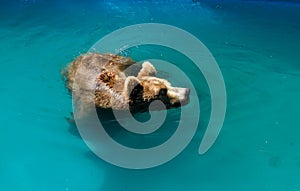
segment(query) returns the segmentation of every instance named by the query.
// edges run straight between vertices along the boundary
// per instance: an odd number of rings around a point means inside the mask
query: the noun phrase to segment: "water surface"
[[[191,1],[187,0],[169,1],[118,1],[114,0],[100,1],[70,1],[17,0],[13,1],[1,1],[0,12],[0,51],[1,77],[0,96],[2,124],[0,128],[0,142],[2,150],[0,157],[0,190],[176,190],[299,190],[300,164],[300,119],[299,114],[300,98],[300,4],[296,1]],[[195,82],[197,92],[201,97],[201,117],[197,133],[187,148],[177,158],[162,166],[146,170],[128,170],[113,166],[96,157],[86,146],[65,118],[70,116],[72,109],[71,97],[66,90],[59,71],[76,56],[87,51],[98,39],[115,30],[126,26],[146,22],[164,23],[179,27],[190,32],[202,41],[214,55],[224,76],[228,97],[227,115],[222,131],[215,145],[204,155],[197,155],[198,148],[209,117],[209,95],[206,84],[201,80]],[[194,74],[193,68],[178,64],[194,82],[199,78],[199,74]],[[165,76],[176,83],[176,77],[165,71]],[[169,129],[164,129],[162,135],[156,134],[157,138],[164,137]],[[179,111],[173,110],[174,116]]]

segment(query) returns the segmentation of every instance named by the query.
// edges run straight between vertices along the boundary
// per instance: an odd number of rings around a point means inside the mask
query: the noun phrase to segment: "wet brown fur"
[[[88,53],[79,56],[63,70],[63,75],[65,79],[66,85],[70,92],[73,90],[80,91],[77,98],[84,102],[94,102],[96,107],[103,108],[128,109],[132,111],[146,111],[147,107],[151,101],[159,99],[163,101],[167,106],[167,108],[178,107],[177,105],[171,105],[172,100],[178,102],[178,99],[173,97],[168,96],[167,91],[172,89],[170,83],[165,80],[154,77],[156,70],[150,63],[144,63],[142,68],[138,70],[134,66],[141,66],[129,58],[128,58],[113,54]],[[136,70],[136,73],[131,78],[136,83],[127,83],[128,88],[125,81],[129,79],[126,72],[130,71],[131,72]],[[75,82],[76,75],[81,75],[83,79]]]

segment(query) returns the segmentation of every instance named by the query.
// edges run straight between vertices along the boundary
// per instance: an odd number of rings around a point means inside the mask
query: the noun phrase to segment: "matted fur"
[[[128,58],[113,54],[88,53],[79,56],[62,71],[65,78],[66,86],[70,91],[80,91],[79,96],[74,99],[79,99],[83,105],[86,102],[94,102],[95,106],[101,108],[112,108],[121,110],[128,109],[135,112],[142,112],[147,111],[150,103],[154,100],[159,100],[163,101],[167,109],[178,107],[188,102],[189,96],[189,90],[186,88],[174,88],[167,80],[155,77],[157,72],[154,66],[149,62],[144,62],[141,68],[133,75],[133,71],[141,65]],[[74,81],[77,74],[76,83]],[[129,72],[130,76],[127,75]]]

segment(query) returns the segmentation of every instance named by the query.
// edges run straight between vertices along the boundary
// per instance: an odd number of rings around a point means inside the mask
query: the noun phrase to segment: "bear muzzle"
[[[170,91],[168,91],[168,96],[173,99],[171,99],[171,103],[170,108],[175,107],[175,108],[178,107],[183,106],[189,103],[190,88],[183,88],[175,87]]]

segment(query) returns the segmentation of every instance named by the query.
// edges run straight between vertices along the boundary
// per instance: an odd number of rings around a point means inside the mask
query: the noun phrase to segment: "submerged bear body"
[[[75,99],[79,99],[83,104],[86,102],[93,102],[97,108],[111,108],[119,110],[129,110],[132,112],[145,112],[152,101],[159,100],[163,102],[167,109],[183,106],[189,102],[189,88],[184,88],[172,87],[170,83],[167,80],[156,77],[156,70],[152,64],[148,62],[145,62],[141,65],[128,58],[113,54],[88,53],[79,56],[67,66],[63,73],[65,77],[67,88],[72,92],[74,91],[79,92]]]

